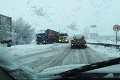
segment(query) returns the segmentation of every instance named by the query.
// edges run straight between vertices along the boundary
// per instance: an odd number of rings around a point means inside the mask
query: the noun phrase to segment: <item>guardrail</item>
[[[87,42],[87,44],[96,45],[98,45],[108,47],[117,47],[115,48],[120,49],[120,45],[114,44],[101,43],[95,43]]]

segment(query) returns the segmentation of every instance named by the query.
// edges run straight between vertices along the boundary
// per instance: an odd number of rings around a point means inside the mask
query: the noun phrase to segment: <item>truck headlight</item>
[[[86,41],[86,38],[83,39]]]
[[[64,40],[67,41],[69,40]]]
[[[87,46],[85,43],[84,46]]]
[[[61,41],[60,39],[59,41]]]

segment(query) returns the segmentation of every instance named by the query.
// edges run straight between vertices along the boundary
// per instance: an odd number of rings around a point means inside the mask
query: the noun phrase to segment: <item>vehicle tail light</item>
[[[83,39],[86,41],[86,38]]]
[[[87,46],[85,43],[84,46]]]

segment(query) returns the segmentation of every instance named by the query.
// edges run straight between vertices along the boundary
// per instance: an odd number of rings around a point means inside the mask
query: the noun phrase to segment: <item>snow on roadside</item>
[[[8,70],[8,73],[14,77],[16,79],[22,79],[20,80],[26,79],[30,79],[35,80],[33,79],[38,79],[37,75],[35,75],[34,71],[30,68],[25,66],[19,67],[15,61],[14,60],[14,56],[10,53],[6,47],[1,47],[0,45],[0,67],[6,70],[7,72]],[[12,71],[10,74],[9,71]]]
[[[118,50],[114,47],[106,47],[97,45],[93,45],[87,44],[89,47],[98,52],[99,52],[105,56],[106,56],[110,59],[118,57],[120,57],[120,50]],[[107,40],[100,40],[88,39],[87,43],[88,42],[99,43],[106,43],[111,44],[115,44],[115,41]],[[118,41],[118,45],[120,45],[120,41]]]
[[[11,68],[7,66],[15,65],[14,64],[14,56],[8,52],[9,51],[5,48],[0,46],[0,66],[6,68]]]
[[[101,43],[112,44],[116,44],[116,41],[114,40],[110,40],[106,39],[108,40],[103,40],[91,39],[87,39],[87,42],[96,43]],[[117,44],[120,45],[120,41],[117,41]]]
[[[109,59],[114,58],[120,57],[120,51],[115,49],[114,47],[106,47],[106,48],[103,46],[94,45],[90,45],[88,44],[89,47],[98,52],[109,58]]]

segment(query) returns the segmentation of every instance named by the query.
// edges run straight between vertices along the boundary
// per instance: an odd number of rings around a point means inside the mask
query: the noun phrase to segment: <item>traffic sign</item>
[[[116,33],[116,45],[117,43],[117,33],[120,29],[120,26],[119,25],[115,25],[114,24],[113,29]]]
[[[120,26],[118,25],[114,25],[113,28],[114,31],[118,32],[120,30]]]

